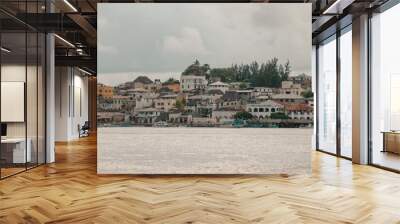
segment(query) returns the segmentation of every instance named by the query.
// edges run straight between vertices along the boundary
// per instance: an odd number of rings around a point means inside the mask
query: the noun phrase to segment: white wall
[[[68,67],[57,67],[56,69],[55,113],[55,141],[68,141],[79,138],[78,125],[82,126],[88,119],[88,78],[83,76],[83,73],[74,68]]]
[[[76,75],[76,72],[74,76],[74,81],[73,86],[74,84],[74,90],[72,98],[75,101],[71,104],[75,106],[72,108],[72,112],[71,127],[72,127],[71,134],[73,138],[79,138],[78,125],[82,126],[85,122],[86,121],[88,121],[88,104],[89,106],[88,99],[88,78],[80,75]]]
[[[25,81],[26,69],[25,64],[23,65],[18,65],[14,64],[16,65],[2,65],[1,68],[1,81],[5,82],[10,81],[26,82]],[[11,122],[7,123],[7,133],[8,137],[25,137],[25,122]],[[1,108],[1,110],[6,110],[6,108]]]
[[[20,121],[12,122],[7,122],[7,137],[12,138],[24,138],[26,135],[29,140],[32,154],[32,161],[35,162],[38,157],[39,163],[43,163],[45,158],[44,154],[45,146],[44,136],[45,134],[44,125],[45,127],[44,112],[43,114],[45,94],[44,85],[44,75],[42,72],[40,67],[22,64],[3,64],[1,67],[2,85],[3,87],[4,82],[18,82],[26,84],[26,98],[24,100],[25,86],[18,90],[20,92],[14,94],[23,94],[20,98],[21,102],[14,101],[15,104],[21,104],[18,108],[10,106],[4,106],[1,108],[2,114],[7,113],[19,113]],[[3,92],[6,90],[2,88],[2,98],[11,98],[6,94],[12,94],[9,92]],[[26,120],[24,115],[26,111]]]

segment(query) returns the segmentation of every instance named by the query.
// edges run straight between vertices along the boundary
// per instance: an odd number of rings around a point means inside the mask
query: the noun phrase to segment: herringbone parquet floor
[[[381,170],[373,167],[353,165],[348,161],[313,151],[313,170],[311,175],[291,176],[277,175],[265,176],[96,176],[96,138],[90,137],[80,141],[57,145],[57,163],[40,167],[10,178],[0,181],[0,223],[119,223],[211,223],[215,224],[234,223],[368,223],[375,224],[400,223],[400,175]]]

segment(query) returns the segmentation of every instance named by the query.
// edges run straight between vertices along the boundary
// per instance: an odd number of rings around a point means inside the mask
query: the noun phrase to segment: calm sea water
[[[304,173],[310,171],[310,158],[312,129],[307,128],[303,129],[259,128],[159,128],[134,127],[112,127],[98,129],[98,172],[108,174],[114,173],[121,174],[235,174],[249,174]]]

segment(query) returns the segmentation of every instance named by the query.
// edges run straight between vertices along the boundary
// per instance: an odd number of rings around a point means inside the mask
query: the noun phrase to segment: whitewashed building
[[[282,81],[280,92],[282,94],[300,95],[304,90],[301,85],[302,84],[294,84],[293,81]]]
[[[299,120],[313,120],[313,108],[307,104],[303,103],[304,104],[289,104],[285,105],[285,109],[287,114],[290,119]]]
[[[212,83],[208,85],[207,89],[210,90],[219,90],[223,92],[224,94],[228,89],[229,91],[229,84],[222,82],[219,81]]]
[[[112,98],[112,109],[117,110],[118,110],[129,107],[134,105],[134,99],[133,101],[132,97],[128,96],[114,95]]]
[[[202,90],[206,89],[208,82],[205,76],[187,75],[182,75],[180,80],[181,90],[183,92],[185,92],[193,90]]]
[[[158,96],[158,94],[152,94],[148,93],[150,94],[145,94],[140,97],[136,99],[135,110],[153,106],[154,98],[155,100]]]
[[[215,123],[222,124],[231,123],[233,122],[235,118],[234,117],[238,110],[215,110],[213,111],[212,112],[212,118],[217,122]]]
[[[154,108],[144,108],[136,111],[136,122],[140,124],[151,124],[155,123],[158,117],[160,117],[161,113],[161,110]]]
[[[169,123],[176,124],[188,124],[192,122],[192,115],[190,114],[185,114],[181,112],[177,111],[172,111],[174,112],[170,112],[168,118],[169,116]]]
[[[276,88],[266,87],[254,87],[254,91],[260,94],[261,95],[271,95],[279,92],[278,91]]]
[[[284,112],[284,105],[281,104],[273,101],[271,100],[253,104],[247,104],[245,109],[255,117],[259,119],[262,119],[270,117],[272,113],[283,112]]]
[[[172,109],[176,106],[176,102],[178,95],[176,94],[167,94],[169,95],[164,95],[154,99],[154,107],[157,109],[161,110],[165,112],[167,112]]]
[[[299,95],[293,94],[275,94],[277,95],[272,95],[271,98],[272,99],[275,101],[278,101],[284,103],[305,103],[306,101],[306,99]]]

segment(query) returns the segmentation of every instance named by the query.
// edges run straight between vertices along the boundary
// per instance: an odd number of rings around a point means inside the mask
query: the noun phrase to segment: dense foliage
[[[276,112],[278,113],[272,113],[270,117],[272,119],[289,119],[289,118],[286,114],[281,112]]]
[[[180,99],[176,100],[176,107],[179,111],[183,111],[185,107],[186,103],[186,101],[183,97],[183,99],[179,100]]]
[[[253,115],[250,113],[246,111],[239,111],[241,112],[237,112],[234,116],[235,119],[239,119],[246,120],[252,119]]]
[[[305,98],[312,98],[313,96],[313,92],[310,90],[305,90],[307,91],[304,91],[300,94]]]
[[[177,80],[172,77],[171,77],[162,84],[173,84],[178,83],[179,85],[179,80]]]
[[[291,66],[288,60],[284,65],[278,63],[278,58],[273,58],[261,64],[255,61],[249,64],[239,64],[241,65],[234,64],[227,68],[212,68],[207,64],[201,65],[199,61],[197,60],[184,71],[181,75],[199,75],[206,76],[207,79],[215,78],[219,78],[223,82],[231,83],[232,82],[249,82],[252,86],[265,87],[280,87],[282,81],[287,80],[291,71]]]
[[[189,75],[204,76],[208,76],[208,75],[210,68],[208,64],[201,65],[199,61],[197,60],[195,60],[195,62],[184,70],[182,73],[182,75]]]

